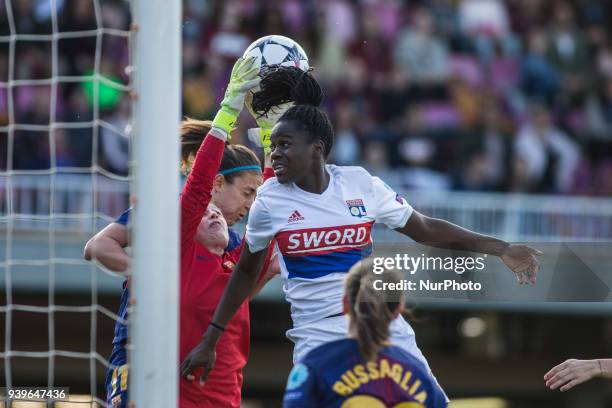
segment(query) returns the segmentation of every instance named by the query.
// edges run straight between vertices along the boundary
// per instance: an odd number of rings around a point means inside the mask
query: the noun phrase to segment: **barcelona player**
[[[295,365],[288,378],[283,406],[287,408],[316,408],[369,407],[442,408],[447,406],[446,398],[423,364],[411,354],[389,342],[389,325],[403,310],[405,300],[402,293],[383,293],[375,288],[375,281],[394,284],[401,282],[401,277],[396,271],[387,271],[381,275],[372,274],[372,258],[367,258],[351,268],[347,276],[343,304],[349,319],[349,337],[323,344],[310,351],[302,361]]]

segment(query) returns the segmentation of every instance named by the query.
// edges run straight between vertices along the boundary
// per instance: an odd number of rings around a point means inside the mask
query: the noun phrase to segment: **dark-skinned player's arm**
[[[280,267],[277,254],[274,251],[274,243],[272,243],[268,249],[267,255],[262,268],[265,268],[265,270],[262,269],[257,280],[255,287],[250,295],[250,299],[253,299],[263,288],[270,280],[280,273]],[[263,175],[264,182],[269,179],[275,177],[274,171],[271,166],[270,152],[265,152],[265,165]],[[247,246],[246,245],[243,241],[243,246]]]
[[[429,217],[414,210],[404,226],[395,230],[411,238],[418,243],[434,247],[455,250],[463,250],[499,256],[504,263],[514,272],[519,284],[536,283],[536,276],[540,266],[536,256],[543,254],[539,250],[520,244],[511,244],[502,240],[468,230],[445,220]]]
[[[197,368],[202,367],[204,370],[200,379],[201,384],[205,381],[215,362],[215,349],[224,329],[242,304],[250,295],[253,291],[268,251],[268,246],[256,252],[251,252],[249,246],[245,245],[242,251],[238,262],[232,273],[228,283],[213,316],[212,321],[199,344],[187,355],[180,367],[181,375],[187,377]]]

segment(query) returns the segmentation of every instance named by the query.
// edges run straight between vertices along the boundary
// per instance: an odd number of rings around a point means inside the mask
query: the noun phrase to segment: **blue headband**
[[[218,172],[218,174],[225,175],[236,172],[244,170],[257,170],[261,171],[261,167],[258,165],[247,165],[243,166],[240,166],[221,171]]]

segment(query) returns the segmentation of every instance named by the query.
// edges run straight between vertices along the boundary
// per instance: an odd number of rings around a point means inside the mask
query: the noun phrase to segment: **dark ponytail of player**
[[[294,102],[297,104],[311,105],[317,107],[322,103],[323,97],[323,93],[322,89],[316,80],[309,71],[304,71],[295,67],[273,66],[266,69],[260,84],[260,90],[253,94],[252,107],[254,112],[260,115],[265,115],[275,107],[288,102]]]
[[[375,359],[382,345],[389,337],[390,332],[389,325],[396,316],[399,305],[403,300],[401,292],[392,293],[375,289],[374,282],[379,280],[385,283],[401,283],[401,278],[397,272],[387,270],[382,274],[378,275],[373,273],[373,263],[372,258],[367,258],[352,267],[348,274],[346,282],[346,294],[348,303],[350,320],[350,329],[358,342],[361,355],[365,361],[371,361]]]
[[[265,73],[260,84],[260,90],[254,94],[252,103],[253,111],[260,115],[265,115],[275,107],[284,103],[292,102],[296,103],[282,115],[279,121],[291,120],[300,124],[302,129],[308,132],[312,141],[321,140],[324,146],[324,159],[328,157],[333,146],[334,138],[333,127],[328,117],[319,107],[322,102],[324,94],[320,85],[308,70],[307,72],[295,67],[276,66],[268,69]]]

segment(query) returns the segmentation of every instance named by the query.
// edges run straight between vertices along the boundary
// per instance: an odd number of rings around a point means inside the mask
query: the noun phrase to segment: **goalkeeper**
[[[253,201],[256,187],[261,183],[261,174],[259,161],[251,151],[243,146],[235,145],[228,145],[223,152],[219,172],[215,172],[210,201],[220,211],[229,226],[245,215]],[[129,257],[122,248],[129,245],[129,238],[126,226],[129,216],[129,209],[119,219],[100,232],[88,242],[85,251],[86,259],[96,259],[110,269],[124,273],[129,267]],[[241,317],[235,320],[241,323],[240,330],[235,330],[234,335],[228,334],[234,341],[225,368],[235,368],[229,377],[235,379],[237,392],[229,393],[223,392],[207,396],[201,403],[211,402],[207,406],[238,406],[240,398],[241,370],[247,360],[249,345],[249,328],[248,305],[245,301],[241,311]],[[123,407],[127,402],[127,362],[125,348],[127,337],[127,327],[121,322],[117,322],[112,355],[110,361],[113,366],[107,373],[107,401],[109,406]],[[182,167],[184,172],[190,172],[194,159],[195,153],[202,141],[203,137],[210,129],[211,122],[189,120],[182,122]],[[228,273],[217,274],[204,265],[198,265],[198,270],[205,270],[209,282],[201,282],[200,288],[213,311],[217,300],[223,290]],[[232,268],[239,256],[241,246],[240,236],[230,228],[228,245],[224,247],[224,268]],[[262,274],[260,285],[254,292],[258,292],[265,283],[278,272],[278,264],[273,262],[262,269],[267,274]],[[129,287],[126,279],[119,315],[122,319],[126,319],[129,296]],[[228,130],[231,125],[233,112],[226,110],[217,116],[217,127],[219,120],[230,120],[224,126]],[[268,124],[265,118],[260,118],[257,122],[265,135]],[[243,99],[242,92],[233,96],[235,106]],[[203,390],[219,389],[212,380]],[[268,177],[274,173],[267,166],[263,176]],[[182,291],[182,303],[192,296]],[[187,249],[182,242],[182,253]]]

